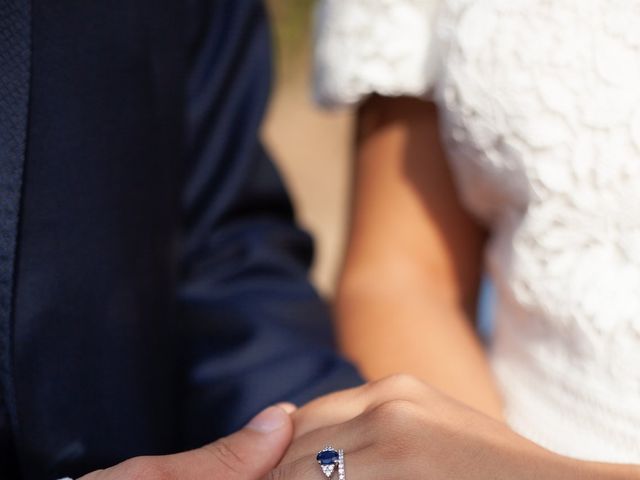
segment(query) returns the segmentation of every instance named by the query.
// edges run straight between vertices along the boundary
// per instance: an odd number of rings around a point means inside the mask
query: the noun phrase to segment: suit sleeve
[[[184,409],[185,436],[195,445],[211,440],[211,434],[225,434],[241,425],[265,405],[284,400],[302,403],[324,393],[355,385],[361,381],[353,367],[340,358],[333,349],[329,311],[306,279],[313,251],[310,238],[296,226],[290,201],[279,177],[259,139],[259,130],[270,91],[270,36],[263,4],[254,0],[208,0],[193,3],[192,18],[193,34],[187,95],[187,115],[188,165],[184,191],[185,224],[183,269],[180,292],[181,315],[187,332],[186,364],[187,394]]]

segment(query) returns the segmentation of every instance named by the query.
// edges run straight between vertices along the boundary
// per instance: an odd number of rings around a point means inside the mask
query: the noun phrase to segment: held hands
[[[295,438],[279,466],[268,475],[268,480],[323,479],[323,475],[314,455],[327,444],[345,451],[346,480],[397,480],[423,478],[434,480],[532,479],[536,478],[559,479],[579,478],[575,462],[551,453],[520,437],[503,424],[447,397],[412,377],[400,375],[354,389],[336,393],[316,400],[294,413]]]
[[[325,478],[315,459],[316,453],[328,444],[345,451],[346,480],[411,480],[427,478],[431,480],[508,480],[588,478],[580,463],[544,450],[516,434],[505,425],[447,397],[416,379],[403,375],[398,375],[357,388],[340,392],[317,399],[294,413],[292,406],[269,408],[260,414],[241,431],[202,448],[169,456],[134,458],[108,469],[94,472],[78,480],[86,480],[320,480]]]

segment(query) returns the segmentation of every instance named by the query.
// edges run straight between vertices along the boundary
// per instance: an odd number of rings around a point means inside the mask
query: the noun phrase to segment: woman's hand
[[[269,475],[270,480],[324,479],[314,455],[327,444],[345,450],[346,480],[408,479],[451,480],[541,479],[547,480],[637,478],[638,472],[630,468],[591,464],[569,459],[550,452],[517,435],[505,425],[451,399],[411,377],[402,375],[392,377],[358,388],[334,394],[314,401],[294,414],[295,439],[278,468]]]

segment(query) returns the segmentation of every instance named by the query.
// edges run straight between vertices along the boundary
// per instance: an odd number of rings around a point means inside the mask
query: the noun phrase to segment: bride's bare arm
[[[336,306],[339,337],[343,350],[358,364],[369,379],[376,379],[398,372],[410,373],[454,397],[494,417],[501,417],[501,403],[480,343],[474,332],[473,321],[481,274],[482,252],[486,234],[460,205],[439,138],[435,105],[417,99],[372,97],[364,104],[359,113],[352,226],[344,269],[340,280]]]

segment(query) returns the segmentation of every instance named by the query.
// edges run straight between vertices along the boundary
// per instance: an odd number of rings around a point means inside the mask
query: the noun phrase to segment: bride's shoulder
[[[436,72],[436,56],[433,50],[434,23],[439,9],[444,0],[321,0],[317,6],[315,18],[315,94],[319,102],[326,105],[351,104],[372,93],[390,96],[406,95],[424,96],[431,88]]]

